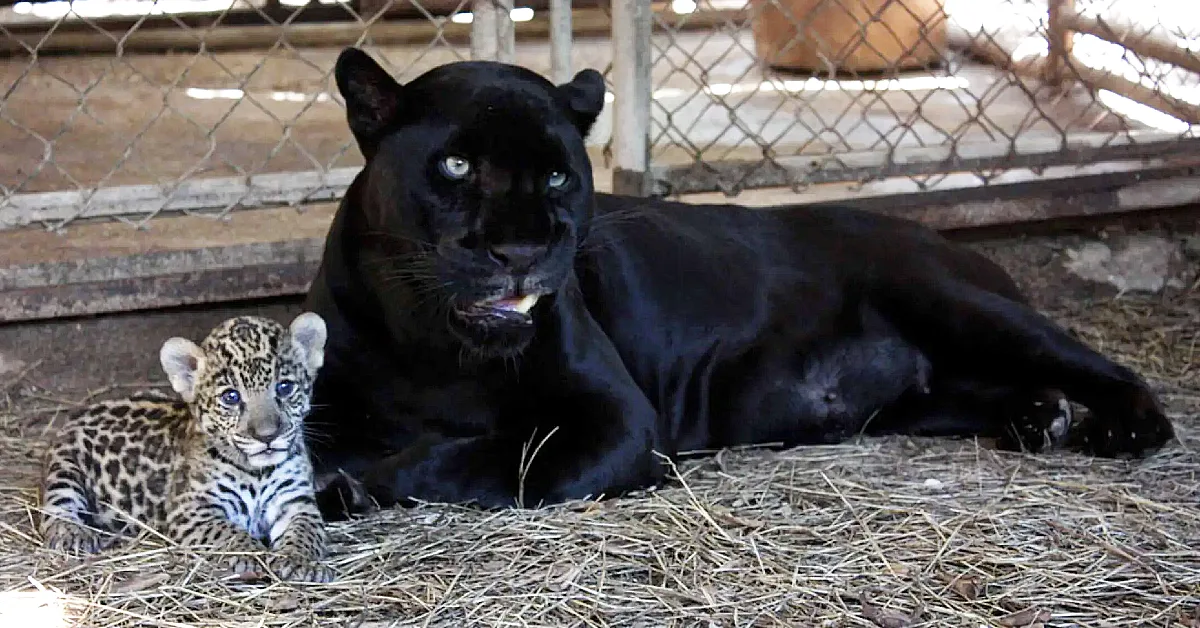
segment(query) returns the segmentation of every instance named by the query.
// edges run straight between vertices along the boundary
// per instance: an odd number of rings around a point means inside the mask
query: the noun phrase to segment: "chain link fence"
[[[1010,176],[1012,168],[1040,169],[1109,159],[1158,158],[1195,151],[1200,113],[1200,13],[1189,0],[683,0],[656,14],[648,80],[652,96],[647,190],[661,194],[718,191],[734,196],[745,189],[779,186],[810,192],[815,184],[850,181],[860,186],[888,178],[902,178],[885,189],[894,192],[973,186]],[[687,29],[687,18],[667,24],[661,18],[664,13],[718,17],[712,29]]]
[[[84,217],[110,217],[141,225],[164,210],[222,215],[234,208],[335,199],[341,195],[361,160],[345,127],[343,107],[330,75],[340,47],[360,44],[403,81],[439,64],[470,57],[470,0],[319,0],[288,3],[274,0],[94,0],[78,2],[20,2],[0,8],[0,147],[0,229],[34,224],[56,229]]]
[[[1189,0],[521,0],[91,0],[36,2],[0,0],[0,228],[61,230],[86,219],[118,220],[135,226],[178,213],[225,217],[233,210],[337,200],[361,166],[330,73],[342,46],[361,45],[404,82],[435,65],[466,58],[492,58],[522,64],[561,82],[585,66],[603,70],[613,94],[589,141],[601,186],[639,194],[738,193],[759,187],[805,192],[795,200],[821,200],[825,184],[836,184],[843,196],[942,190],[1057,175],[1130,173],[1191,158],[1200,161],[1200,14]]]

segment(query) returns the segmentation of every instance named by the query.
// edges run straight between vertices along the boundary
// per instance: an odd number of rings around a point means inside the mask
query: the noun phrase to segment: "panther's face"
[[[492,62],[463,62],[438,67],[402,87],[364,53],[351,47],[340,55],[334,75],[347,106],[349,125],[367,162],[359,181],[359,269],[381,294],[386,307],[405,307],[426,323],[446,330],[471,353],[491,357],[519,353],[532,340],[538,311],[548,306],[570,277],[575,254],[592,214],[594,188],[584,138],[605,103],[603,78],[595,71],[584,70],[568,83],[558,87],[524,68]]]

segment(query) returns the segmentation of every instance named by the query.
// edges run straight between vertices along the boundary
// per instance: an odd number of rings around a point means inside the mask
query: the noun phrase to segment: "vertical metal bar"
[[[551,78],[557,84],[567,83],[572,77],[571,48],[573,42],[572,19],[572,0],[550,0],[550,38],[551,60]]]
[[[644,196],[650,193],[649,161],[652,81],[651,76],[651,0],[612,0],[612,42],[613,48],[612,79],[614,91],[613,114],[613,191],[618,194]]]
[[[511,17],[514,6],[513,0],[497,0],[498,7],[496,20],[497,30],[497,39],[499,43],[497,60],[507,63],[515,63],[515,24]]]
[[[472,60],[494,60],[498,57],[499,45],[497,27],[498,8],[494,0],[472,0],[471,56]]]
[[[511,15],[514,0],[472,0],[471,59],[500,61],[508,63],[515,63],[515,30]]]
[[[1045,69],[1045,80],[1048,84],[1060,87],[1069,80],[1069,68],[1072,56],[1074,32],[1068,29],[1064,23],[1064,18],[1075,13],[1075,0],[1048,0],[1048,53]]]

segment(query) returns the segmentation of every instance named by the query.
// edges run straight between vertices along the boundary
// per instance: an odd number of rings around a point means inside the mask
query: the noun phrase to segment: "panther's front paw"
[[[1174,430],[1161,405],[1152,392],[1143,385],[1131,385],[1128,389],[1114,393],[1108,403],[1089,408],[1090,412],[1083,424],[1084,448],[1095,456],[1114,458],[1123,455],[1141,456],[1163,446],[1174,437]]]
[[[363,514],[374,510],[377,506],[368,493],[363,483],[339,469],[335,471],[320,474],[315,481],[315,496],[318,508],[324,520],[332,521],[345,519],[352,515]]]
[[[1060,391],[1048,390],[1034,396],[1027,402],[1010,410],[1011,421],[1006,427],[997,445],[1001,449],[1036,453],[1054,449],[1065,440],[1072,423],[1073,415],[1069,401]]]

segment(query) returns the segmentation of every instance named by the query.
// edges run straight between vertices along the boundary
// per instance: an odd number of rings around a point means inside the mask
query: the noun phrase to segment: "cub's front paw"
[[[267,564],[271,572],[282,581],[327,583],[334,580],[335,574],[331,569],[311,559],[295,556],[277,554],[268,559]]]
[[[217,551],[221,556],[212,558],[219,561],[232,574],[243,579],[255,579],[263,577],[265,573],[263,561],[266,548],[251,539],[247,538],[231,542],[220,547]]]
[[[1096,456],[1114,458],[1124,455],[1141,456],[1160,448],[1174,437],[1174,430],[1161,405],[1150,390],[1143,385],[1131,385],[1128,389],[1115,393],[1109,402],[1094,408],[1089,407],[1089,416],[1084,420],[1082,432],[1084,449]]]
[[[63,520],[55,520],[47,523],[43,531],[43,543],[46,548],[77,556],[96,553],[103,549],[109,544],[103,533],[88,527],[75,523]]]

